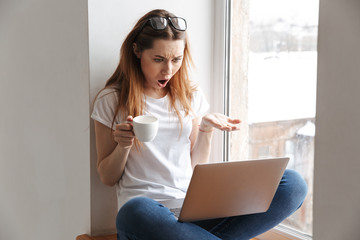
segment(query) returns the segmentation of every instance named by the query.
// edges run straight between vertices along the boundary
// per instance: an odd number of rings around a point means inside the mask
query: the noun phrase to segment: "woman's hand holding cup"
[[[116,128],[114,132],[113,131],[114,139],[118,144],[120,146],[126,148],[131,148],[133,144],[135,136],[134,131],[133,133],[133,128],[132,121],[133,123],[133,118],[132,116],[128,116],[126,120],[126,122],[119,124],[116,125]]]
[[[135,117],[133,120],[133,129],[136,137],[139,141],[144,142],[149,142],[153,140],[156,137],[158,129],[159,123],[158,119],[154,116],[150,115],[142,115]]]
[[[131,116],[127,116],[126,122],[116,125],[116,129],[113,134],[114,134],[114,140],[121,146],[125,148],[132,147],[135,137],[142,142],[148,142],[153,140],[156,136],[158,128],[158,120],[156,117],[147,115],[142,115],[134,118]]]

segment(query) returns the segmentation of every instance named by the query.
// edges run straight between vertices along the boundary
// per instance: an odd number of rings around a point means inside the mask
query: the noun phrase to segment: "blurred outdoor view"
[[[312,236],[313,169],[314,151],[316,96],[317,52],[318,10],[319,0],[250,0],[249,18],[250,49],[248,67],[248,111],[249,133],[249,159],[286,156],[290,157],[290,162],[288,167],[296,170],[302,174],[308,183],[309,189],[308,195],[302,207],[292,216],[284,222],[285,225]]]

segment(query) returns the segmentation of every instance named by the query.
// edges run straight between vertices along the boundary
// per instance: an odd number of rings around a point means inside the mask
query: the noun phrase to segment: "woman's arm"
[[[129,153],[131,148],[133,144],[134,135],[132,131],[132,125],[129,123],[124,123],[116,125],[116,129],[117,130],[113,131],[108,127],[97,121],[95,121],[95,134],[96,138],[97,160],[97,170],[99,174],[101,181],[106,185],[112,186],[116,184],[119,180],[123,174]],[[128,117],[127,121],[132,121],[132,117]]]
[[[214,128],[224,131],[235,131],[240,129],[239,127],[240,119],[233,119],[222,114],[218,113],[214,113],[204,116],[201,120],[201,122],[199,126],[200,119],[193,119],[193,129],[191,134],[190,139],[192,143],[192,149],[191,153],[192,167],[194,168],[196,164],[208,162],[210,154],[211,144],[212,135]]]
[[[197,118],[193,120],[193,126],[192,131],[190,137],[192,149],[191,147],[191,157],[192,167],[194,168],[196,164],[208,162],[210,154],[211,141],[212,137],[212,130],[206,131],[199,131],[201,119]]]

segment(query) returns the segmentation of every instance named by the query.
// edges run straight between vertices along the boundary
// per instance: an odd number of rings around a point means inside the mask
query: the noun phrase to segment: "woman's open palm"
[[[241,121],[242,120],[231,118],[229,117],[219,113],[212,113],[204,116],[201,123],[200,129],[207,131],[211,130],[214,128],[216,128],[223,131],[235,131],[240,129],[239,123],[240,125]]]

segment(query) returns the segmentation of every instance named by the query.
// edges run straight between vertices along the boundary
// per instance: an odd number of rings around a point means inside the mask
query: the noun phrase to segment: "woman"
[[[116,221],[119,239],[249,239],[273,227],[295,211],[302,203],[306,194],[306,185],[301,177],[293,171],[286,171],[269,211],[265,213],[187,223],[178,222],[170,210],[159,203],[159,201],[171,199],[184,198],[192,173],[192,169],[196,164],[208,161],[213,130],[232,131],[239,130],[240,120],[231,118],[218,113],[206,114],[209,106],[201,91],[192,84],[189,78],[189,70],[191,59],[186,31],[186,20],[178,17],[164,10],[155,10],[148,13],[139,20],[122,45],[119,66],[107,82],[105,87],[96,98],[92,117],[95,121],[96,144],[98,156],[97,170],[103,183],[112,186],[116,184],[119,210]],[[156,116],[159,120],[158,134],[152,142],[139,143],[132,130],[133,117],[144,114]]]

